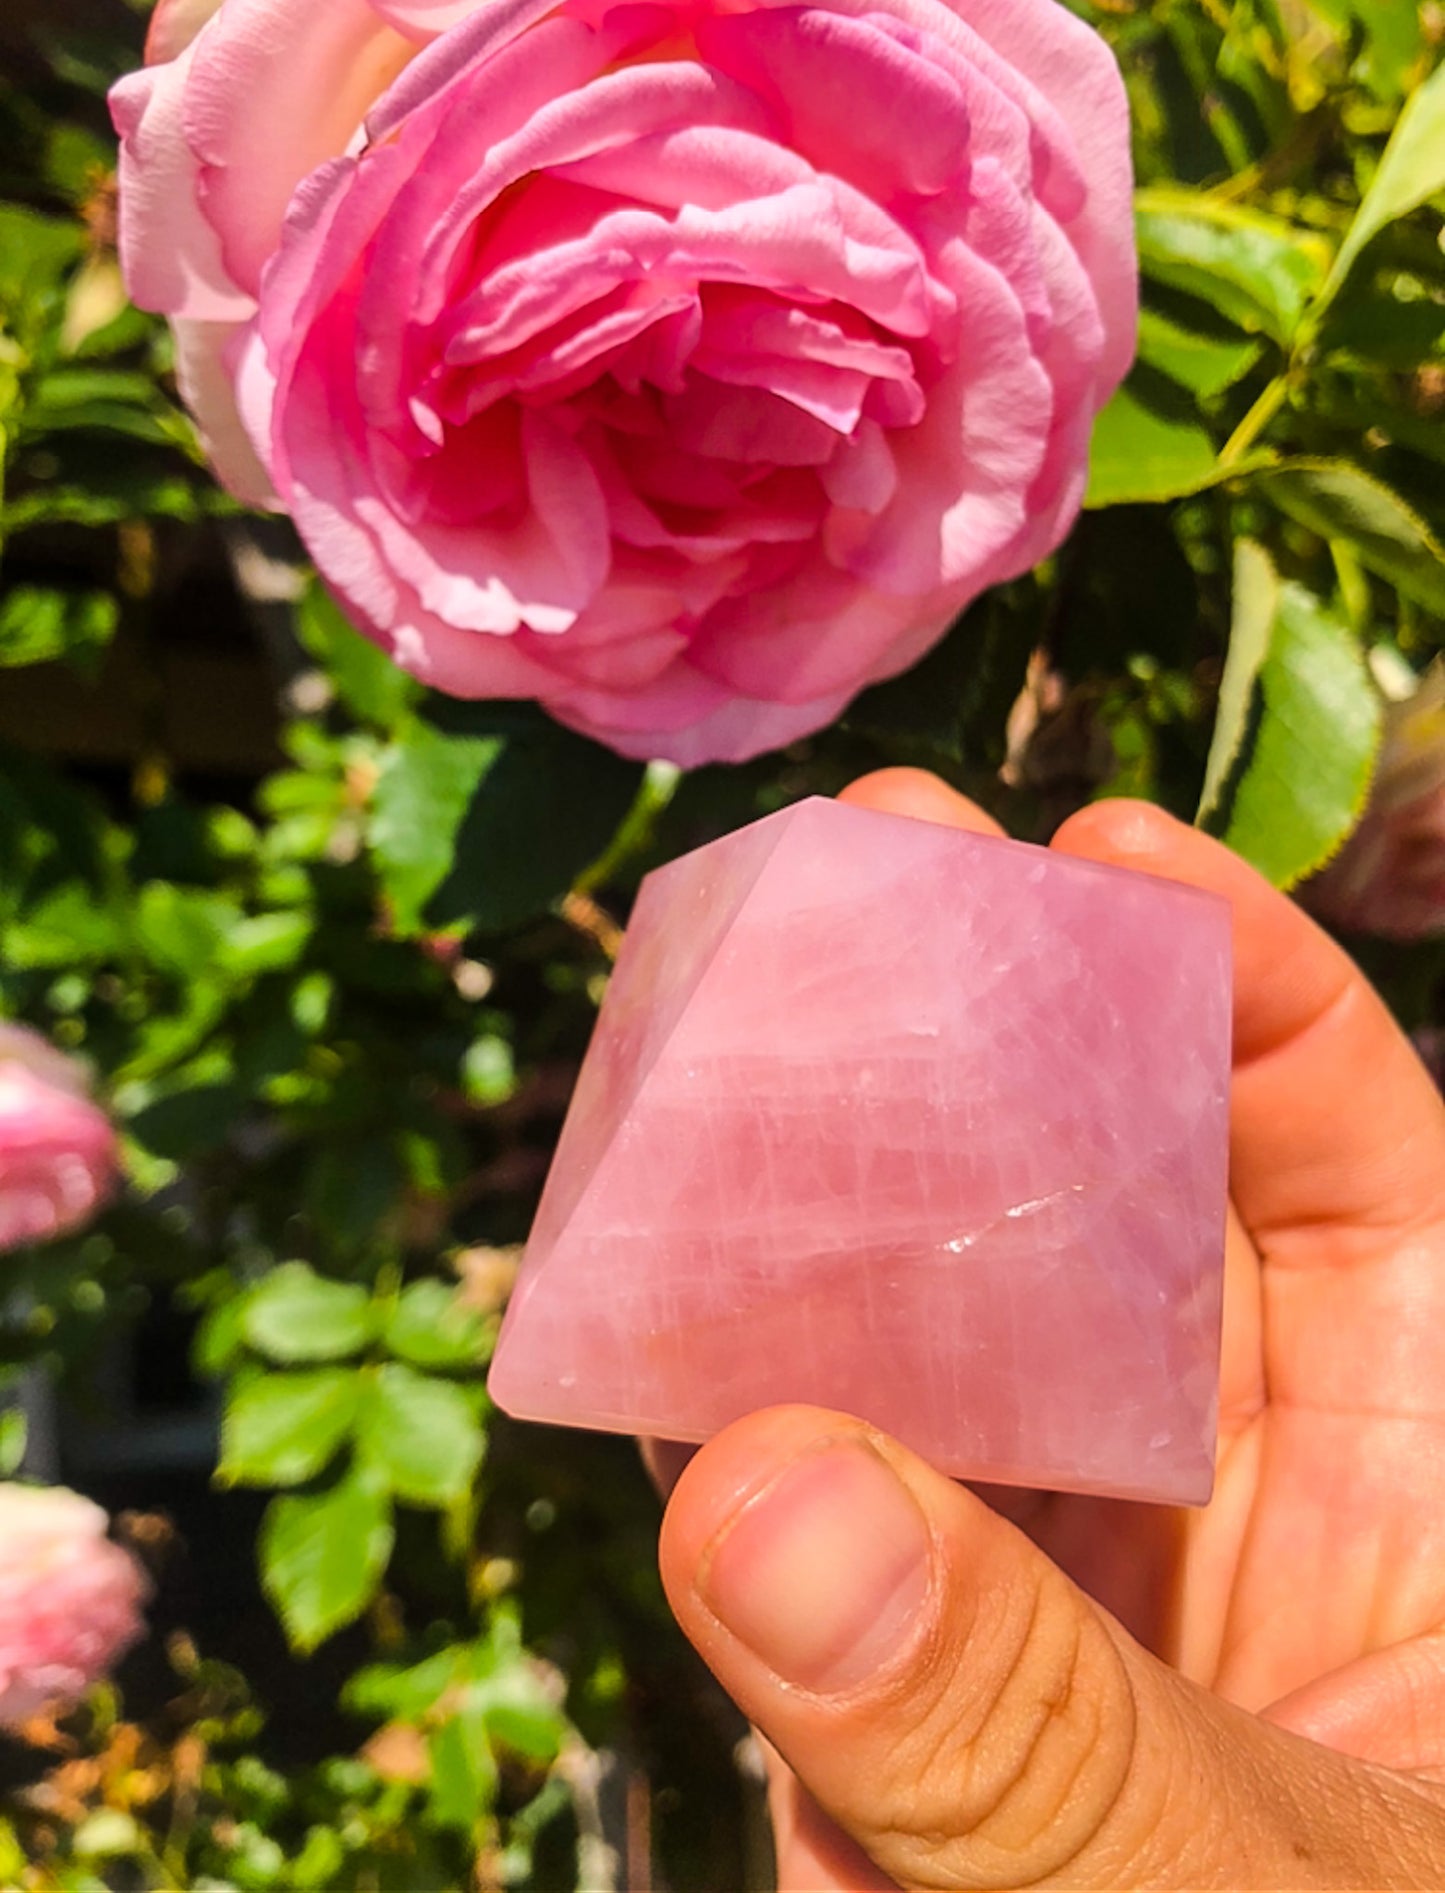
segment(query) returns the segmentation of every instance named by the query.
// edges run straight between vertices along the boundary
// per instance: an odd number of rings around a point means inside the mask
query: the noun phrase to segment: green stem
[[[1219,465],[1226,466],[1234,464],[1254,445],[1259,436],[1285,405],[1290,392],[1290,377],[1282,373],[1269,383],[1220,452]]]

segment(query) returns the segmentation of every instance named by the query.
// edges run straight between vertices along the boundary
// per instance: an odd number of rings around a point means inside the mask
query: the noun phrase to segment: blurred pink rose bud
[[[0,1023],[0,1251],[47,1239],[83,1226],[105,1202],[115,1186],[117,1155],[115,1132],[107,1117],[92,1100],[83,1067],[27,1028]]]
[[[0,1725],[15,1727],[44,1708],[68,1708],[117,1661],[143,1631],[141,1608],[150,1587],[134,1557],[107,1537],[107,1514],[91,1501],[66,1489],[0,1483]]]
[[[1408,696],[1387,703],[1383,740],[1376,775],[1363,819],[1338,856],[1303,892],[1307,907],[1341,929],[1409,942],[1445,934],[1445,667],[1434,665]],[[1383,681],[1394,684],[1393,671]]]
[[[1059,0],[517,0],[160,0],[146,68],[118,85],[122,257],[135,301],[172,319],[180,383],[221,475],[240,497],[290,511],[322,575],[359,627],[426,683],[459,696],[536,698],[561,720],[631,755],[691,764],[747,757],[827,725],[862,687],[912,665],[978,593],[1037,564],[1069,531],[1083,498],[1091,423],[1130,365],[1138,315],[1127,104],[1114,56]]]

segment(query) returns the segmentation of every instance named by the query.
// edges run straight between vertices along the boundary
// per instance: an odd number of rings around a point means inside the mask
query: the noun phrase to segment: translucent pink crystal
[[[1226,1186],[1230,1003],[1230,917],[1222,901],[1182,886],[945,828],[814,799],[675,861],[646,880],[584,1064],[490,1375],[497,1404],[518,1417],[697,1441],[766,1404],[805,1400],[862,1415],[959,1477],[1176,1502],[1203,1502],[1212,1486]]]

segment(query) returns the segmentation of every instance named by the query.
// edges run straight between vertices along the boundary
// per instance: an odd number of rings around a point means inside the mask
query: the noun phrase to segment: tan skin
[[[692,1459],[669,1504],[660,1551],[664,1580],[681,1625],[768,1741],[783,1893],[1026,1885],[1212,1887],[1445,1886],[1445,1110],[1407,1042],[1351,961],[1290,902],[1219,845],[1142,804],[1097,805],[1067,822],[1054,847],[1206,887],[1230,899],[1235,914],[1236,1000],[1229,1239],[1217,1489],[1210,1507],[1194,1513],[1076,1497],[963,1490],[846,1416],[786,1407],[736,1423]],[[836,1453],[883,1468],[927,1523],[927,1592],[892,1644],[842,1691],[803,1686],[739,1635],[719,1578],[718,1548],[792,1467]],[[984,831],[990,819],[931,777],[896,769],[865,779],[845,793],[858,804]],[[814,1573],[820,1607],[849,1557]],[[755,1561],[752,1607],[766,1609],[769,1565]],[[747,1590],[746,1552],[735,1553],[729,1583]]]

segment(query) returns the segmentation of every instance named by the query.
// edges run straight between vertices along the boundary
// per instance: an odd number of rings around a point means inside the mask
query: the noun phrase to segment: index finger
[[[1231,1183],[1237,1206],[1256,1239],[1273,1259],[1329,1266],[1364,1259],[1391,1239],[1445,1220],[1445,1110],[1429,1077],[1386,1006],[1346,954],[1299,908],[1229,849],[1149,804],[1115,801],[1096,804],[1066,821],[1052,845],[1066,852],[1178,880],[1221,894],[1233,908],[1236,979]]]

